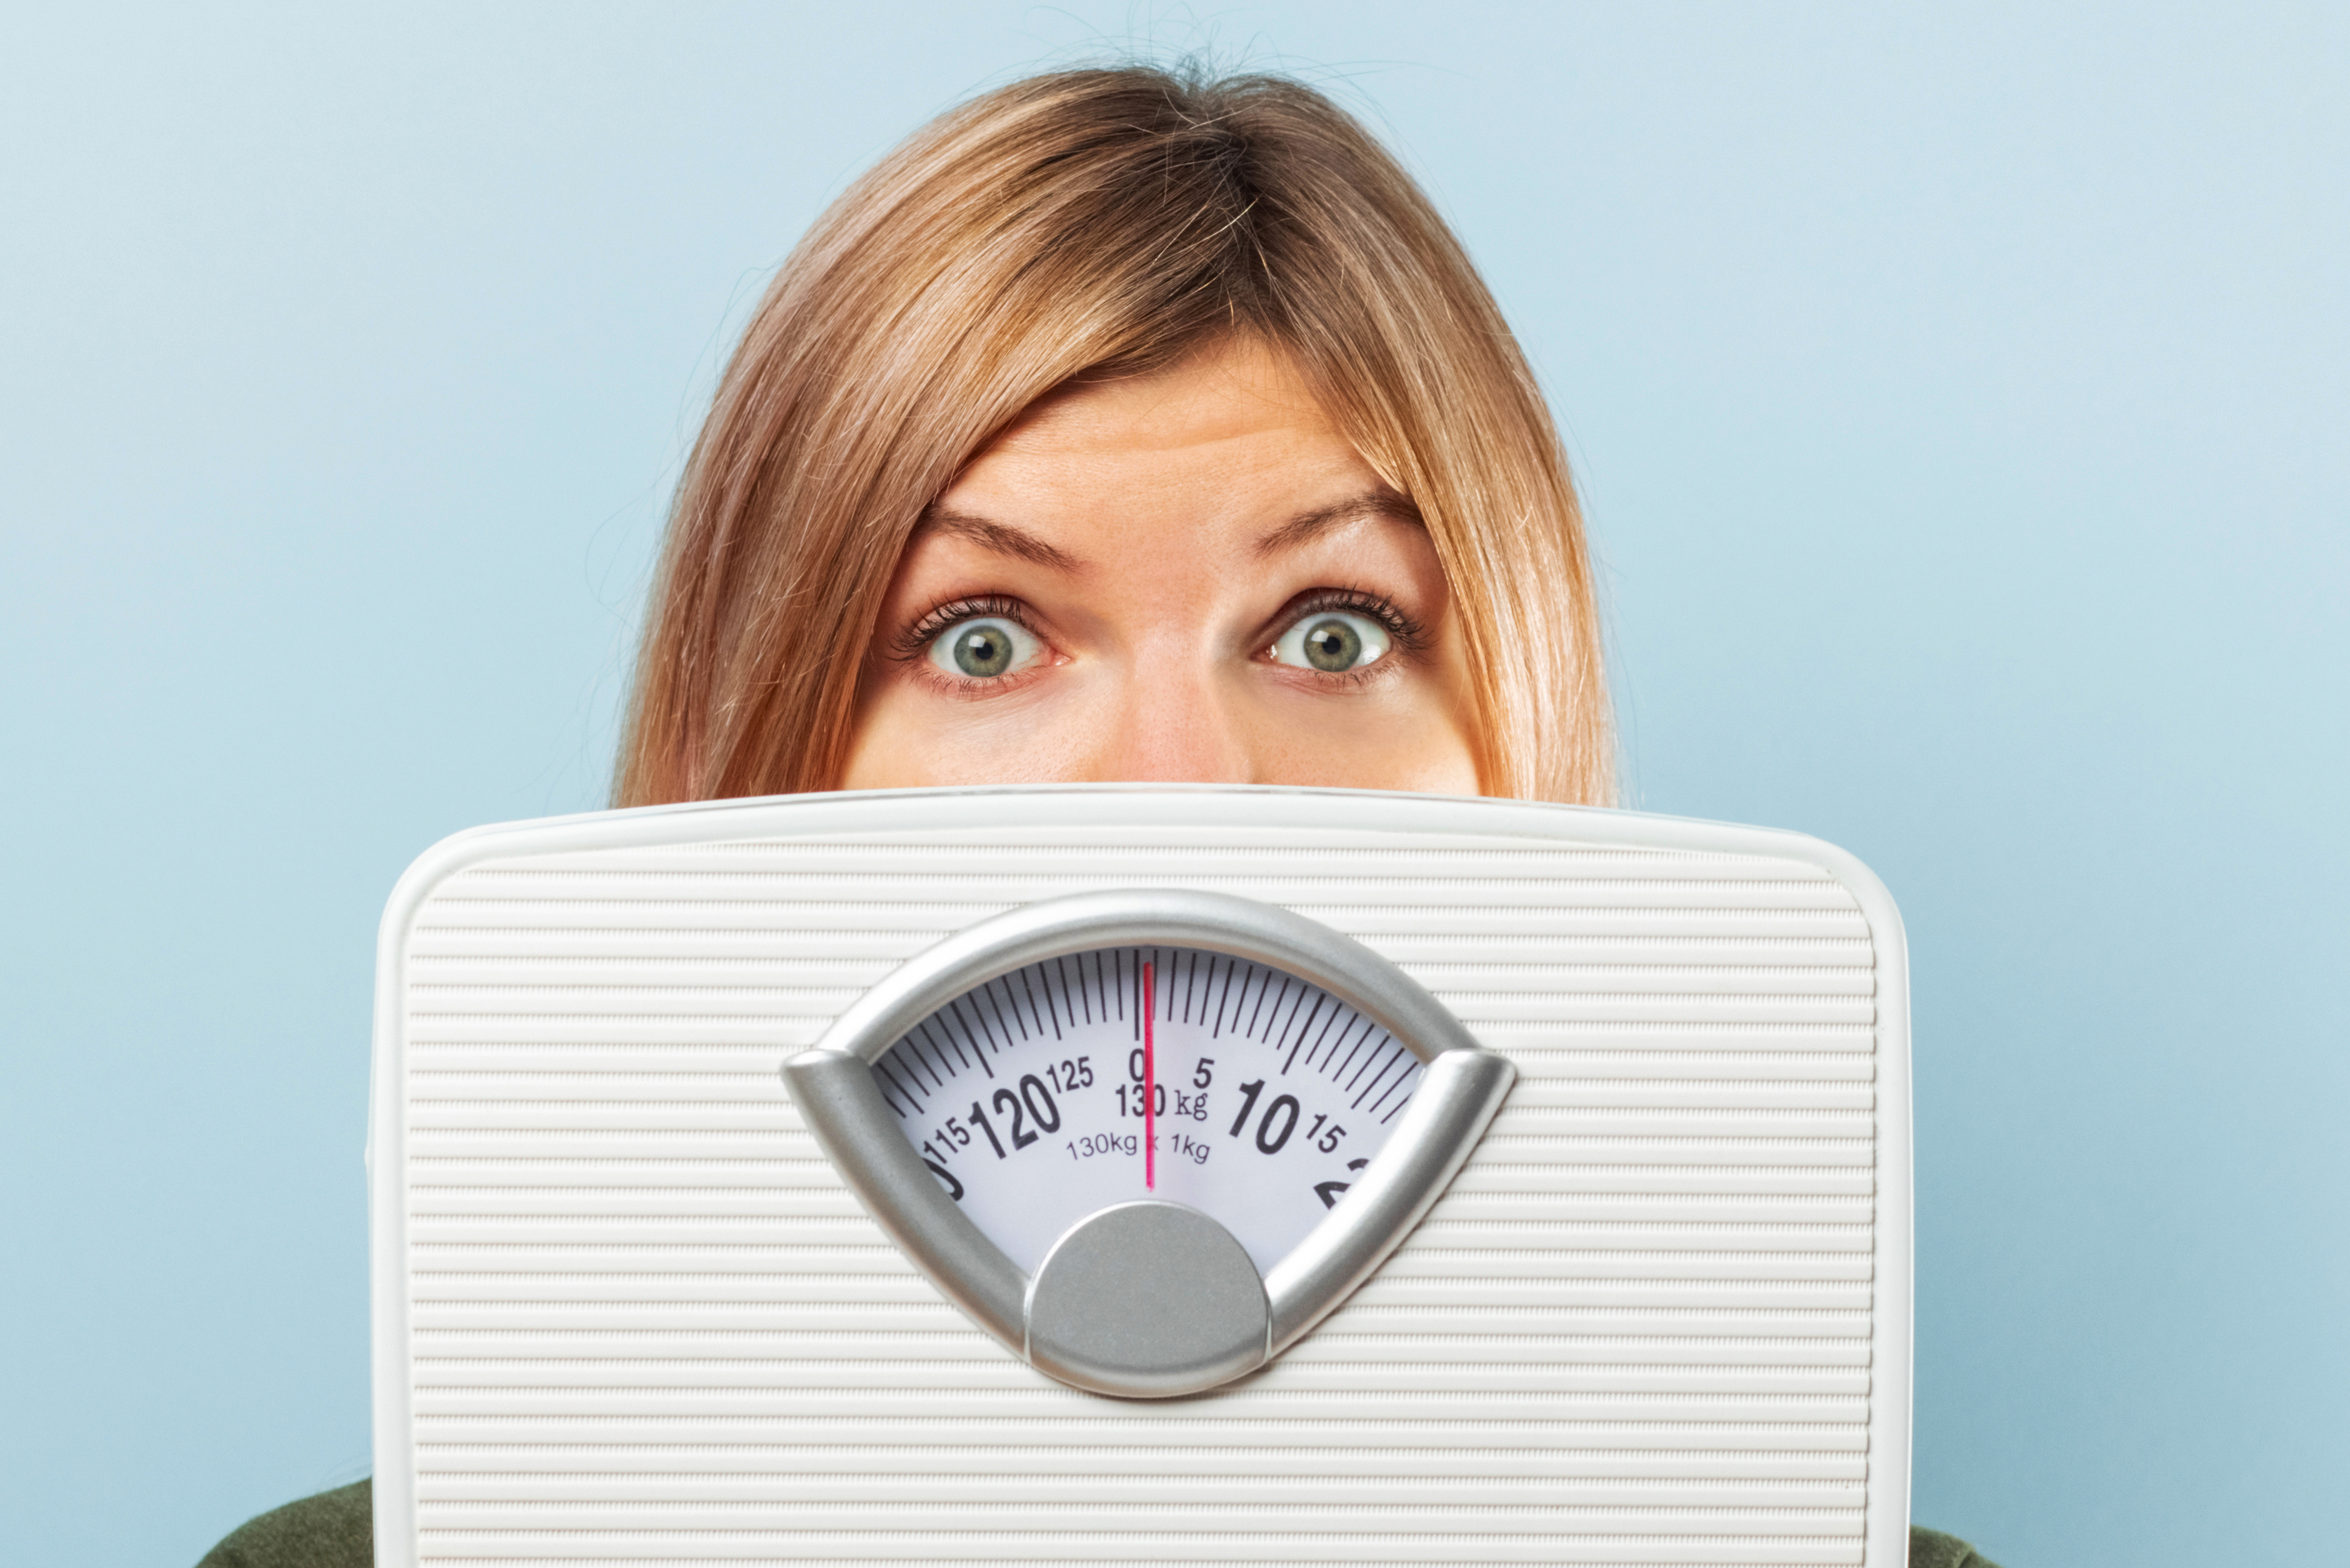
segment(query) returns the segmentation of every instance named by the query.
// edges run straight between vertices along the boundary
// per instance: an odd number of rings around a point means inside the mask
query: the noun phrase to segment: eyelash
[[[1271,623],[1276,635],[1315,612],[1338,611],[1355,614],[1378,622],[1390,637],[1395,656],[1418,657],[1426,651],[1428,641],[1425,628],[1384,596],[1363,589],[1317,588],[1302,595],[1286,605]],[[1382,659],[1372,665],[1323,678],[1359,682],[1382,675],[1389,660]]]
[[[910,662],[926,658],[930,645],[945,630],[961,621],[977,618],[998,618],[1007,620],[1034,633],[1024,605],[1017,600],[1004,596],[986,595],[956,598],[936,606],[917,619],[895,639],[889,656],[899,662]]]

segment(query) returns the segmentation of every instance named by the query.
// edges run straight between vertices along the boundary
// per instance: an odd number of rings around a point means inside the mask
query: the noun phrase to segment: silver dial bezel
[[[782,1075],[808,1127],[876,1221],[965,1314],[1039,1369],[1083,1388],[1130,1397],[1197,1392],[1256,1368],[1303,1336],[1375,1271],[1438,1199],[1488,1127],[1516,1075],[1508,1059],[1480,1045],[1445,1007],[1388,960],[1314,919],[1243,897],[1188,889],[1134,888],[1077,894],[1035,903],[981,922],[939,942],[884,978],[839,1017],[816,1045],[785,1063]],[[947,1001],[1030,964],[1086,950],[1128,946],[1189,947],[1274,967],[1318,986],[1384,1028],[1424,1064],[1423,1080],[1386,1143],[1341,1202],[1263,1280],[1269,1320],[1263,1356],[1238,1366],[1230,1357],[1188,1369],[1124,1367],[1064,1355],[1029,1332],[1030,1278],[965,1216],[927,1169],[883,1101],[869,1065]]]

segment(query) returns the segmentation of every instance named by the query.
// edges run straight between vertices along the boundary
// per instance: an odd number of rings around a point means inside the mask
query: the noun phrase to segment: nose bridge
[[[1176,783],[1252,783],[1254,771],[1244,726],[1217,661],[1198,647],[1148,649],[1126,665],[1111,706],[1100,721],[1091,772],[1098,782]]]

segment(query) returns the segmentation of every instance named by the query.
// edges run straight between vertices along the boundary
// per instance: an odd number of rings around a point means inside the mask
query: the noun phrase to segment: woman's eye
[[[933,665],[948,674],[975,679],[993,679],[1014,673],[1030,664],[1042,652],[1042,644],[1032,633],[1007,618],[992,617],[960,621],[942,631],[931,642],[927,655]]]
[[[1390,632],[1378,622],[1361,615],[1333,611],[1311,613],[1295,623],[1275,640],[1271,650],[1275,662],[1335,673],[1355,670],[1376,661],[1389,650]]]

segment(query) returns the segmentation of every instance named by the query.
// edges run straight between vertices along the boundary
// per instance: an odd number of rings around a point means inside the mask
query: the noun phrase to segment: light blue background
[[[1570,431],[1605,567],[1635,805],[1812,830],[1872,861],[1907,909],[1916,964],[1919,1274],[1916,1511],[2016,1567],[2339,1561],[2350,1406],[2344,784],[2350,636],[2350,13],[2318,5],[1877,8],[1347,4],[1152,12],[1097,5],[110,9],[16,8],[0,57],[0,1553],[23,1563],[187,1563],[246,1515],[369,1469],[361,1146],[373,924],[400,867],[452,829],[599,804],[631,626],[663,500],[733,329],[818,204],[899,135],[972,88],[1137,38],[1302,71],[1370,109],[1450,213],[1513,317]]]

